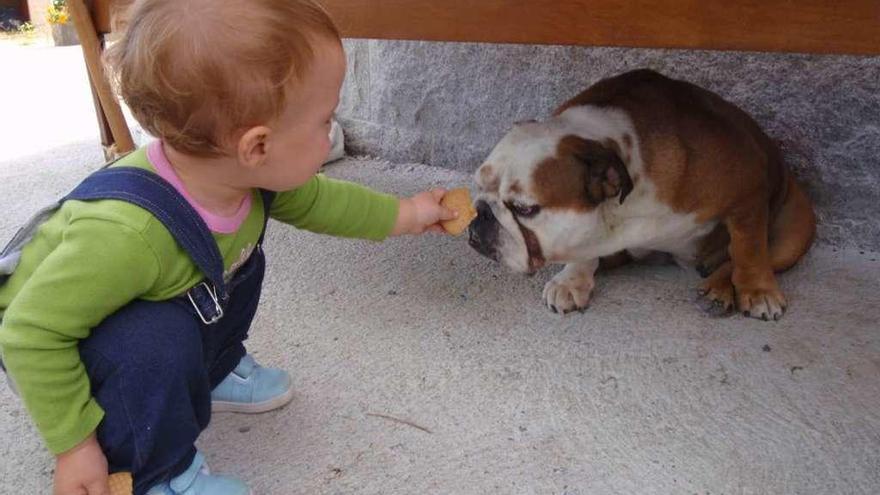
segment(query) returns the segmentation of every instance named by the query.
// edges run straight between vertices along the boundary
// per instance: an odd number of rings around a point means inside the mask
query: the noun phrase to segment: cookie
[[[456,236],[462,234],[477,216],[477,212],[474,208],[469,192],[468,188],[459,188],[448,191],[441,200],[442,205],[454,211],[458,212],[459,216],[452,220],[441,222],[442,227],[449,233]]]
[[[133,489],[132,477],[130,473],[126,472],[118,472],[110,475],[108,482],[110,491],[110,495],[132,495]]]

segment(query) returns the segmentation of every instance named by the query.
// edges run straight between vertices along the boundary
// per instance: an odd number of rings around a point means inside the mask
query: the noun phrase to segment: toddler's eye
[[[526,205],[519,203],[513,203],[508,205],[511,210],[519,217],[528,218],[533,217],[540,212],[540,205]]]

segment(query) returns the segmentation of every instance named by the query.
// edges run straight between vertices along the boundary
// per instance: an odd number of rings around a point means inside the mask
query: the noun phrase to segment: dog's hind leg
[[[816,217],[811,203],[805,192],[793,177],[789,174],[787,198],[771,223],[769,234],[770,258],[772,267],[775,272],[781,272],[790,268],[807,252],[813,241],[816,228]]]
[[[785,201],[774,217],[769,229],[768,237],[770,266],[773,272],[781,272],[790,268],[806,253],[815,238],[816,218],[811,202],[803,190],[793,177],[789,176]],[[733,264],[728,260],[715,268],[701,286],[702,306],[709,314],[716,316],[730,313],[734,309],[736,301],[736,293],[732,279],[733,271]],[[706,249],[700,252],[705,259],[720,258],[722,253],[727,258],[729,238],[726,227],[720,225],[709,237],[703,245]],[[777,312],[767,316],[778,320]],[[781,308],[784,312],[785,302],[783,297]],[[720,227],[723,231],[723,236],[718,233]],[[699,262],[705,267],[707,262]],[[762,317],[759,313],[752,315]],[[721,246],[722,239],[725,243]]]

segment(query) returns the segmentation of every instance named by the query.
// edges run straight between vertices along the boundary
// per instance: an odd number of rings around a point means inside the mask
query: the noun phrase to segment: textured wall
[[[466,171],[474,170],[509,126],[515,120],[546,116],[555,106],[601,78],[635,68],[650,67],[672,77],[690,80],[720,94],[750,112],[772,137],[779,141],[790,166],[802,177],[818,206],[821,239],[832,244],[880,249],[880,129],[880,57],[818,56],[814,55],[481,44],[348,40],[349,72],[339,113],[347,134],[349,153],[374,155],[402,162],[414,161]]]

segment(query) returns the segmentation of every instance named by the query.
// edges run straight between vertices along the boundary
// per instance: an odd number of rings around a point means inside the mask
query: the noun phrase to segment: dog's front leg
[[[569,263],[544,286],[543,297],[545,302],[552,311],[565,314],[577,310],[583,310],[588,307],[594,286],[594,274],[599,264],[599,260],[595,259],[586,262],[578,263]]]

